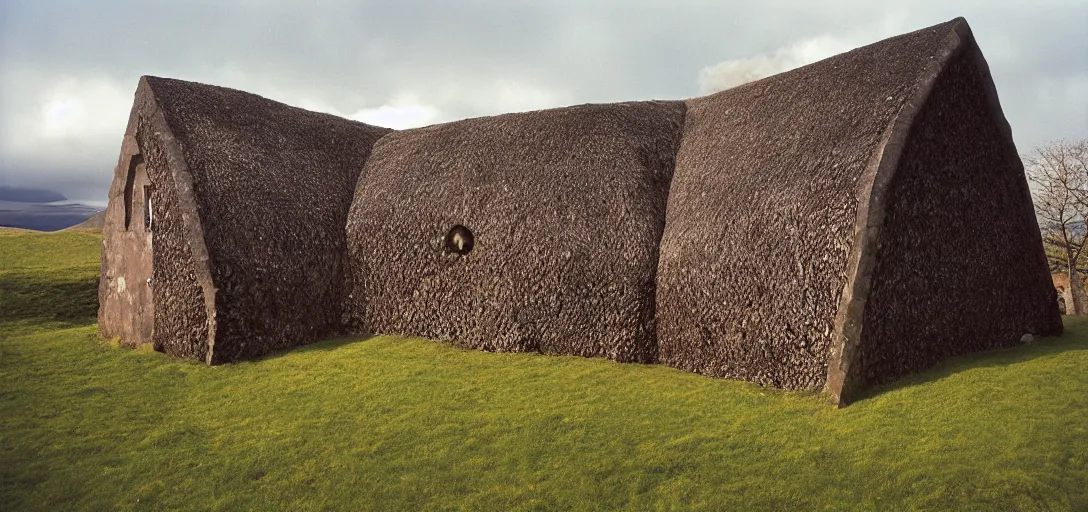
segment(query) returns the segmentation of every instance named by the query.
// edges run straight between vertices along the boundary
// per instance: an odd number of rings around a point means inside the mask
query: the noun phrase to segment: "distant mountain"
[[[73,230],[100,230],[104,228],[105,211],[103,210],[96,213],[88,219],[80,223],[64,229]]]
[[[27,203],[48,203],[64,201],[68,198],[56,191],[44,189],[27,188],[0,186],[0,201]]]
[[[91,218],[100,208],[79,204],[54,204],[0,200],[0,226],[7,227],[15,227],[43,231],[54,231],[74,226]]]

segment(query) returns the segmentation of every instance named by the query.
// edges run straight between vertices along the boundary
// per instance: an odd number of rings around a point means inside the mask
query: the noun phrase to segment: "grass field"
[[[835,409],[815,396],[766,389],[750,384],[711,379],[658,366],[620,365],[605,360],[473,352],[422,340],[388,337],[330,340],[253,362],[211,368],[146,351],[120,349],[98,338],[94,324],[99,235],[84,233],[32,234],[0,230],[0,508],[7,510],[1082,510],[1088,510],[1088,321],[1067,317],[1067,335],[1018,348],[962,358],[874,392],[849,408]]]

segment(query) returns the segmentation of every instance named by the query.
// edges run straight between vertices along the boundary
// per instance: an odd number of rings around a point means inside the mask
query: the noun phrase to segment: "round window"
[[[460,255],[466,255],[471,252],[474,246],[474,237],[472,232],[467,227],[460,225],[455,225],[449,231],[444,238],[443,243],[444,249],[446,253],[452,253]]]

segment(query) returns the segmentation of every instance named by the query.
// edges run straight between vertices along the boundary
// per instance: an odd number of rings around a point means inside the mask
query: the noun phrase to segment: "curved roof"
[[[339,330],[344,270],[345,239],[343,230],[357,177],[375,141],[391,130],[292,107],[242,91],[171,79],[144,77],[179,148],[192,183],[192,195],[208,255],[215,291],[216,344],[210,362],[230,361],[318,339]]]
[[[677,368],[793,389],[824,389],[843,403],[860,389],[925,367],[951,355],[1016,343],[1022,333],[1049,334],[1062,329],[1024,174],[984,59],[963,19],[955,19],[712,95],[679,102],[640,102],[579,106],[474,119],[397,132],[297,109],[239,91],[147,76],[136,99],[152,95],[162,115],[148,123],[161,150],[149,152],[149,162],[170,162],[178,192],[164,211],[187,220],[188,246],[167,246],[195,264],[180,269],[181,283],[192,274],[204,287],[185,304],[209,296],[208,338],[217,344],[208,362],[233,360],[316,339],[337,329],[430,336],[481,349],[603,356],[622,361],[661,362]],[[977,268],[999,268],[1013,276],[1000,286],[987,285]],[[175,329],[199,339],[199,314]]]
[[[818,388],[826,385],[838,397],[860,336],[860,325],[884,218],[884,197],[915,115],[954,56],[966,51],[978,53],[964,20],[958,19],[876,43],[816,63],[706,97],[689,100],[661,247],[657,289],[658,331],[662,363],[710,375],[748,380],[785,388]],[[984,85],[974,93],[997,100],[983,61],[977,54]],[[1031,216],[1030,202],[1022,206],[1012,215]]]
[[[689,100],[684,135],[677,157],[658,274],[659,335],[663,363],[715,376],[735,378],[788,388],[812,388],[823,384],[839,300],[851,270],[847,264],[860,202],[865,202],[864,180],[895,117],[923,83],[929,63],[938,58],[953,24],[946,23],[863,47],[816,63],[705,97]]]
[[[657,355],[654,334],[654,274],[668,188],[684,110],[682,102],[637,102],[606,105],[589,105],[473,119],[394,133],[379,141],[360,178],[347,228],[355,282],[353,312],[357,326],[369,331],[409,334],[449,340],[482,349],[602,356],[624,361],[653,361]],[[441,239],[457,224],[469,228],[475,237],[472,251],[464,256],[446,253]]]
[[[1025,174],[986,63],[965,21],[956,19],[944,44],[946,51],[927,73],[926,82],[899,114],[884,147],[870,187],[867,218],[858,220],[857,264],[840,307],[838,337],[829,365],[827,389],[839,403],[849,402],[866,386],[883,383],[929,367],[955,355],[1018,345],[1025,334],[1052,335],[1063,331],[1055,291],[1047,276],[1049,270]],[[995,280],[991,270],[1000,269],[1001,277]]]

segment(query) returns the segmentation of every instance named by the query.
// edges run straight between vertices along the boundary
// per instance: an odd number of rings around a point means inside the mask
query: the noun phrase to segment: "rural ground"
[[[93,232],[38,233],[0,228],[0,502],[6,510],[1046,510],[1088,510],[1088,319],[1066,317],[1066,335],[1025,346],[951,360],[929,371],[877,389],[852,406],[837,410],[818,395],[776,391],[751,384],[706,378],[660,366],[617,364],[608,360],[466,351],[442,343],[398,337],[337,338],[247,363],[210,367],[145,350],[127,350],[98,337],[95,322],[100,235]]]

